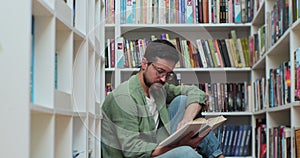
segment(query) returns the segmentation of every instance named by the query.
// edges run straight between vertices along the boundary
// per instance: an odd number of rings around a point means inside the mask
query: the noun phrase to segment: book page
[[[202,128],[204,128],[204,126],[209,126],[205,123],[195,122],[192,122],[185,124],[183,127],[175,132],[166,139],[159,144],[159,146],[166,146],[175,144],[181,140],[185,136],[186,136],[189,132],[194,131],[196,136],[197,132],[198,131]]]

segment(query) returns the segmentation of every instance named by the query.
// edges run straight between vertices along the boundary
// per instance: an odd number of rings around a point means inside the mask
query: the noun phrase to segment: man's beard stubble
[[[143,75],[143,80],[146,86],[149,88],[154,84],[157,83],[161,83],[159,84],[163,85],[166,83],[160,80],[156,82],[151,82],[147,79],[146,74],[146,72],[144,72]]]

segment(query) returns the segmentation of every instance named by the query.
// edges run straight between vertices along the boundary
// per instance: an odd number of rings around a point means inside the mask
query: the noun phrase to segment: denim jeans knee
[[[192,148],[188,146],[181,146],[176,148],[175,148],[157,157],[154,158],[186,158],[184,157],[189,158],[201,158],[203,157]]]

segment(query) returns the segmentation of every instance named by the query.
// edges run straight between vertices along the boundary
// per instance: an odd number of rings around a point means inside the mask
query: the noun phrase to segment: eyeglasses
[[[174,72],[173,71],[169,72],[165,72],[167,71],[165,70],[161,68],[160,68],[154,64],[153,63],[149,63],[147,64],[151,64],[156,71],[156,75],[160,77],[161,78],[166,76],[167,81],[168,80],[172,80],[174,77]]]

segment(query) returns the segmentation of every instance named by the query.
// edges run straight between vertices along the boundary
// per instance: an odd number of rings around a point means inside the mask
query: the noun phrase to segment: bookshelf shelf
[[[251,68],[175,68],[174,71],[177,72],[183,72],[185,71],[190,72],[188,71],[195,72],[240,72],[238,71],[243,72],[250,72],[251,70]]]
[[[54,5],[53,3],[53,7],[50,7],[45,1],[41,0],[33,0],[32,3],[32,14],[35,15],[45,16],[54,15]]]
[[[207,31],[209,32],[212,31],[229,31],[236,28],[243,30],[249,30],[251,25],[252,24],[247,23],[235,24],[234,23],[230,24],[226,23],[228,24],[223,23],[225,24],[121,24],[120,27],[123,33],[124,32],[128,32],[133,30],[136,31],[140,28],[142,32],[149,32],[157,30],[157,28],[168,30],[172,30],[174,32],[199,32],[199,33]]]
[[[265,115],[266,113],[266,109],[264,109],[257,111],[253,112],[253,115]]]
[[[72,8],[73,4],[70,4],[72,6],[67,5],[69,4],[65,2],[61,0],[55,0],[55,14],[58,19],[67,26],[69,26],[69,28],[72,28],[73,23],[72,14],[73,14],[72,12]],[[70,2],[74,2],[72,1],[67,1]]]
[[[299,31],[300,29],[300,19],[296,20],[298,21],[295,21],[291,27],[292,30]]]
[[[268,107],[266,111],[270,113],[273,112],[277,112],[286,111],[290,110],[291,106],[291,104],[287,104],[285,105],[280,105],[276,107],[269,108]]]
[[[217,116],[221,115],[228,116],[250,116],[254,113],[250,112],[203,112],[202,114],[205,116]]]
[[[254,16],[252,21],[252,25],[260,25],[264,23],[265,17],[265,1],[262,1],[262,3],[259,8],[256,12]]]
[[[266,54],[264,54],[252,67],[252,69],[260,69],[265,68],[266,58]]]
[[[49,108],[42,105],[32,104],[30,106],[31,111],[35,113],[35,112],[38,113],[43,113],[54,114],[54,112],[55,112],[53,108]]]
[[[250,72],[251,70],[251,68],[176,68],[175,67],[174,72],[239,72],[237,71],[246,72]],[[139,68],[119,68],[121,72],[122,71],[130,71],[128,72],[135,71],[139,71]],[[106,68],[105,71],[115,71],[116,68]]]
[[[290,31],[286,31],[282,37],[280,37],[280,39],[265,53],[270,56],[271,55],[279,55],[281,53],[286,52],[284,51],[288,50],[289,46],[290,39],[289,41],[290,33]]]

